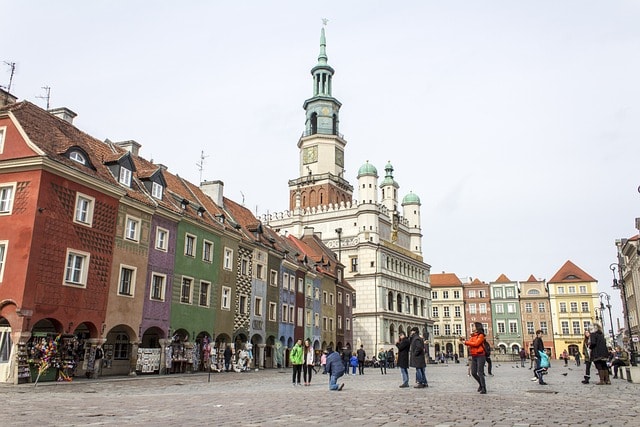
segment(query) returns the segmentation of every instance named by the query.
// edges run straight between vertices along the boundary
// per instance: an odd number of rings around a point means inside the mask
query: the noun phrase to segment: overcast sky
[[[340,127],[348,143],[345,156],[346,178],[355,185],[357,170],[367,159],[376,166],[382,180],[386,161],[392,161],[402,197],[411,190],[422,199],[423,256],[434,272],[450,272],[491,282],[503,273],[512,280],[525,281],[530,275],[549,280],[568,259],[593,276],[616,303],[614,317],[621,317],[619,293],[611,288],[610,264],[616,261],[615,239],[635,236],[634,218],[640,216],[640,160],[638,153],[640,134],[640,1],[587,1],[341,1],[306,2],[292,1],[203,1],[52,1],[3,2],[0,60],[17,63],[11,93],[45,108],[43,85],[51,87],[51,107],[66,106],[77,113],[76,126],[99,139],[134,140],[142,144],[141,156],[169,166],[169,170],[197,184],[201,178],[196,163],[206,155],[202,179],[225,181],[225,195],[260,214],[288,208],[288,180],[298,178],[298,140],[304,128],[303,101],[312,96],[311,68],[317,63],[321,17],[330,19],[326,29],[329,64],[334,68],[333,95],[342,103]],[[0,63],[0,86],[9,84],[9,66]]]

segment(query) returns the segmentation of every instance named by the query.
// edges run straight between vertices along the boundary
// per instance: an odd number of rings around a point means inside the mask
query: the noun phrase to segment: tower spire
[[[320,45],[320,52],[318,58],[318,65],[325,65],[325,67],[328,63],[328,58],[326,52],[326,41],[324,25],[321,30]]]

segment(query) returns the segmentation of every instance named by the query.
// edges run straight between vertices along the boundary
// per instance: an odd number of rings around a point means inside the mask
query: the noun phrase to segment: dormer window
[[[122,166],[120,168],[119,179],[120,183],[129,187],[131,186],[131,178],[132,174],[130,170]]]
[[[83,154],[77,151],[73,151],[69,153],[69,158],[74,161],[83,165],[87,165],[87,160]]]
[[[205,209],[201,207],[200,207],[197,212],[197,214],[199,217],[203,217],[203,215],[205,211]]]
[[[153,181],[152,186],[152,197],[153,197],[157,199],[162,200],[164,187],[161,185]]]
[[[189,201],[185,199],[184,198],[181,202],[181,206],[183,210],[186,210],[188,205],[189,205]]]

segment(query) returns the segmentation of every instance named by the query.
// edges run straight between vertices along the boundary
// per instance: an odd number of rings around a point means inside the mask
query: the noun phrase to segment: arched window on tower
[[[402,311],[402,296],[399,292],[397,295],[397,312],[401,313]]]
[[[393,294],[390,290],[388,293],[388,309],[389,311],[393,311],[393,309],[394,301]]]
[[[311,134],[316,134],[317,132],[317,122],[318,120],[317,113],[313,112],[311,116]]]
[[[336,114],[333,115],[332,126],[332,134],[337,135],[338,133],[338,119]]]

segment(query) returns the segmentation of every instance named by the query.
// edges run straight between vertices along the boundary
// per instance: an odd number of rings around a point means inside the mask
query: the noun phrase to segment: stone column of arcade
[[[12,354],[16,354],[18,345],[22,345],[25,346],[31,338],[31,331],[19,331],[13,332],[12,330],[11,337],[14,347],[12,350]],[[13,384],[15,385],[19,384],[19,378],[18,374],[19,364],[14,362],[11,368],[11,373],[13,380]]]
[[[131,347],[130,366],[129,371],[129,376],[137,376],[136,371],[138,355],[138,350],[140,343],[139,341],[135,341],[130,342]]]
[[[170,345],[171,341],[171,339],[159,339],[159,343],[161,347],[160,361],[160,365],[159,374],[167,374],[167,365],[166,350],[169,345]]]

